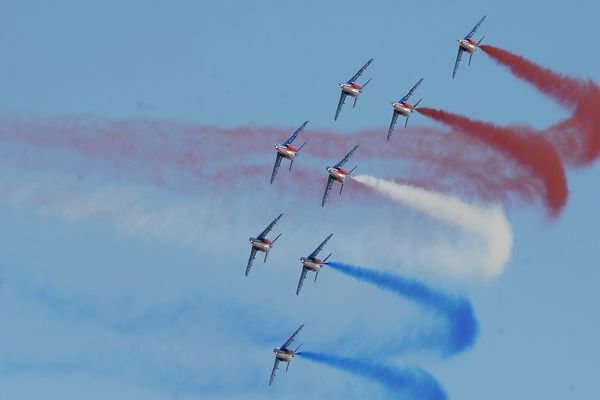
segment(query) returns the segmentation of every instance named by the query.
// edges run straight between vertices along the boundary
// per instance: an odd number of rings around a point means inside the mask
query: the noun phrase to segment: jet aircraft
[[[284,214],[281,214],[271,222],[268,227],[259,234],[256,238],[252,237],[249,239],[251,246],[251,251],[246,270],[245,275],[248,276],[255,258],[257,251],[263,252],[265,253],[264,262],[266,262],[267,257],[270,250],[274,244],[277,239],[282,235],[280,234],[273,240],[266,239],[266,235],[270,232],[275,225]]]
[[[356,81],[362,74],[373,60],[373,58],[371,58],[355,75],[346,82],[340,82],[339,85],[341,89],[341,94],[336,111],[334,122],[338,119],[340,113],[345,102],[346,96],[354,97],[353,109],[355,106],[359,96],[364,88],[372,80],[370,79],[363,85],[358,84]]]
[[[457,41],[459,45],[458,52],[453,71],[452,78],[454,78],[462,58],[463,52],[467,52],[469,55],[469,60],[468,65],[470,65],[473,53],[475,52],[484,38],[483,36],[477,43],[472,38],[476,31],[486,18],[485,14],[481,19],[467,35],[462,39],[458,39]]]

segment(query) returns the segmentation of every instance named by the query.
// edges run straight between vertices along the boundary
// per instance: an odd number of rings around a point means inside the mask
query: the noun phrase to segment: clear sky
[[[0,260],[0,399],[123,399],[290,398],[395,398],[392,394],[369,381],[299,359],[268,388],[266,384],[272,363],[272,351],[301,323],[307,323],[301,337],[307,348],[382,357],[380,347],[402,332],[435,322],[417,306],[331,271],[323,271],[315,285],[308,279],[300,298],[293,295],[300,269],[297,258],[310,252],[328,233],[335,232],[329,248],[339,259],[419,277],[444,290],[466,294],[473,304],[481,327],[477,343],[465,353],[446,358],[424,351],[390,355],[389,362],[424,367],[440,381],[451,399],[597,399],[599,317],[600,247],[595,225],[600,219],[599,165],[568,171],[570,199],[559,219],[549,221],[540,207],[516,200],[506,209],[515,236],[512,257],[504,274],[494,281],[452,279],[408,265],[397,267],[389,253],[407,253],[403,240],[425,241],[446,231],[411,210],[372,207],[340,201],[326,211],[266,191],[234,187],[229,196],[215,195],[208,186],[190,193],[173,191],[166,185],[125,176],[81,160],[33,151],[12,143],[0,145],[0,241],[3,245]],[[389,102],[400,97],[420,76],[425,78],[419,90],[426,104],[501,124],[524,123],[543,129],[569,114],[478,52],[469,68],[464,60],[455,80],[451,80],[457,38],[464,36],[484,13],[489,16],[480,30],[488,43],[514,51],[559,72],[600,82],[600,58],[596,50],[598,4],[591,1],[443,1],[417,2],[384,1],[220,2],[176,1],[34,1],[0,2],[0,115],[4,118],[51,118],[82,115],[116,119],[148,118],[219,127],[272,126],[291,130],[310,119],[309,129],[327,129],[342,134],[366,128],[380,128],[382,143],[391,113]],[[275,232],[285,232],[266,265],[258,260],[249,279],[242,276],[249,251],[247,240],[281,212],[286,213]],[[353,111],[348,102],[335,125],[332,119],[339,96],[338,82],[347,79],[372,56],[375,60],[364,76],[374,78]],[[243,144],[223,152],[234,165],[243,155]],[[433,123],[416,114],[410,124],[433,127]],[[402,221],[396,233],[390,226],[390,220]],[[273,154],[267,151],[265,163],[271,166]]]

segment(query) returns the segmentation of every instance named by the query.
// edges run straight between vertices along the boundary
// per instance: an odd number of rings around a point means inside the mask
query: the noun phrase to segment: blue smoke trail
[[[365,360],[338,356],[338,355],[305,351],[296,354],[306,359],[333,367],[384,385],[388,389],[400,392],[410,398],[429,400],[442,400],[447,399],[447,395],[439,383],[430,374],[423,370],[415,368],[406,369],[402,369]]]
[[[459,353],[472,346],[478,334],[478,324],[471,304],[468,299],[461,297],[453,297],[433,289],[418,281],[402,277],[391,273],[379,271],[337,262],[329,262],[326,264],[333,269],[359,280],[373,284],[383,289],[405,297],[432,311],[446,320],[448,328],[448,335],[436,344],[445,355],[449,355]]]

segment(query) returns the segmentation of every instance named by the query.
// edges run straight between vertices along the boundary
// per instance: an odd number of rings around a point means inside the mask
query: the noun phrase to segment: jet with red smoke
[[[462,39],[457,40],[459,46],[457,56],[454,67],[453,71],[452,78],[454,78],[457,71],[462,58],[463,53],[466,52],[469,54],[469,58],[468,65],[470,65],[473,54],[479,46],[482,41],[484,37],[483,37],[477,42],[472,38],[475,33],[486,17],[485,14],[481,19],[467,35]]]
[[[404,126],[406,128],[409,119],[412,113],[416,108],[422,99],[420,99],[413,105],[408,103],[409,98],[413,95],[414,92],[424,79],[422,77],[409,91],[406,95],[396,102],[391,103],[393,110],[394,108],[392,119],[388,130],[387,139],[389,141],[396,123],[398,116],[402,116],[406,118]]]

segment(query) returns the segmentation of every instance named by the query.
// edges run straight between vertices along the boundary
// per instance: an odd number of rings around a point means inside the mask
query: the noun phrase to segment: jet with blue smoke
[[[333,354],[303,351],[296,354],[303,358],[329,366],[338,369],[383,385],[389,390],[395,393],[399,392],[408,398],[428,400],[442,400],[447,399],[447,395],[436,379],[424,370],[416,368],[399,368],[363,359],[343,357]]]
[[[421,282],[390,273],[351,265],[338,262],[328,262],[327,265],[333,269],[361,281],[367,282],[408,299],[433,312],[446,321],[447,333],[437,335],[430,344],[435,346],[445,355],[450,355],[462,352],[473,345],[478,333],[478,324],[470,301],[462,297],[453,297],[429,287]]]

